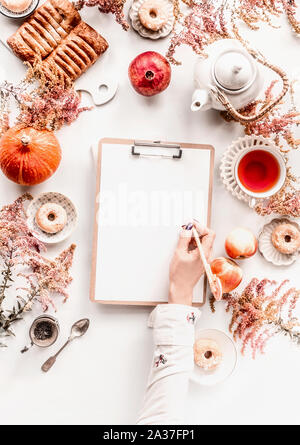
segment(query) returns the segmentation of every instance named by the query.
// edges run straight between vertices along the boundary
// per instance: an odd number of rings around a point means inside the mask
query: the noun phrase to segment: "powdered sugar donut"
[[[0,0],[0,3],[11,12],[19,13],[23,12],[27,9],[28,9],[32,2],[32,0]]]
[[[36,222],[40,229],[47,233],[54,234],[60,232],[65,226],[67,222],[67,213],[63,207],[55,203],[46,203],[40,207],[35,216]]]
[[[209,339],[201,339],[196,340],[194,344],[194,360],[197,365],[205,370],[213,370],[217,368],[220,364],[222,360],[222,354],[219,348],[217,343],[213,340]]]
[[[280,252],[284,254],[293,254],[300,249],[300,233],[298,229],[295,225],[287,223],[283,223],[278,225],[274,230],[272,234],[272,243],[276,249]]]
[[[150,30],[154,31],[158,31],[167,23],[169,16],[169,5],[163,0],[146,0],[140,8],[138,12],[140,21],[144,27]]]

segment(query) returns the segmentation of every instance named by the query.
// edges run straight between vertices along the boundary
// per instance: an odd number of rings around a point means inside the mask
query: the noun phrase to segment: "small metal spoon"
[[[73,324],[70,335],[67,341],[54,356],[52,356],[43,364],[41,368],[44,372],[48,372],[55,362],[57,357],[68,344],[73,340],[78,337],[79,337],[83,336],[86,332],[88,328],[90,323],[89,319],[81,319]]]

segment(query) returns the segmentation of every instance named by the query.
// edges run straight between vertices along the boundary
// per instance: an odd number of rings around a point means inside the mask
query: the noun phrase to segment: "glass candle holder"
[[[59,324],[57,319],[52,316],[48,315],[41,315],[34,320],[31,326],[29,331],[29,335],[31,340],[31,346],[23,348],[22,353],[28,351],[29,347],[35,345],[43,348],[48,347],[54,344],[59,334]]]

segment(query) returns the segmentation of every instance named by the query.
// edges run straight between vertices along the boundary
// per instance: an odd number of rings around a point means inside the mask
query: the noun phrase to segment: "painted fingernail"
[[[188,223],[186,226],[186,230],[191,230],[193,228],[193,224],[192,223]]]

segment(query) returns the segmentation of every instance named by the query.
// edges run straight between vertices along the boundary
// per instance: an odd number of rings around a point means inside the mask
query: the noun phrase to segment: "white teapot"
[[[238,40],[230,39],[223,39],[215,42],[210,45],[207,50],[208,57],[204,59],[199,58],[196,63],[194,73],[196,89],[193,95],[191,107],[192,111],[206,110],[212,108],[219,110],[225,110],[237,121],[241,123],[247,123],[255,121],[261,118],[280,102],[289,89],[289,82],[285,73],[279,68],[267,62],[263,56],[252,50],[249,53]],[[256,99],[260,93],[263,85],[263,81],[258,62],[272,70],[281,77],[283,83],[281,92],[269,104],[257,111],[257,113],[249,116],[244,116],[238,111]]]
[[[232,39],[223,39],[215,42],[209,46],[207,52],[208,56],[206,59],[200,58],[196,62],[194,74],[196,89],[193,95],[191,107],[192,111],[206,110],[212,108],[219,110],[224,110],[225,108],[218,97],[218,93],[223,93],[233,107],[237,110],[242,108],[256,99],[261,91],[263,82],[258,64],[252,56],[247,52],[239,41]]]

